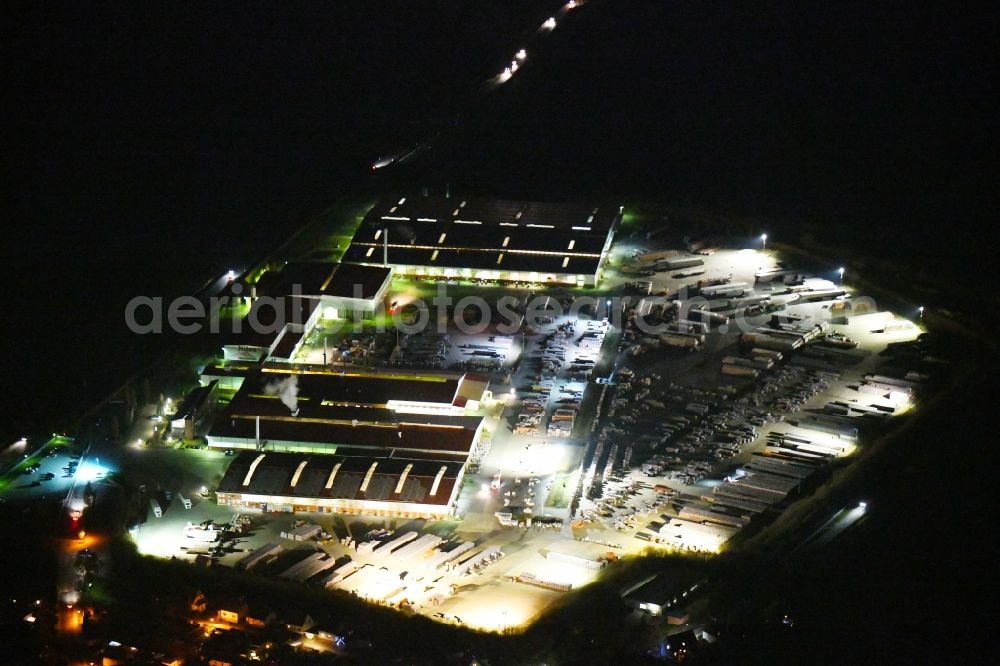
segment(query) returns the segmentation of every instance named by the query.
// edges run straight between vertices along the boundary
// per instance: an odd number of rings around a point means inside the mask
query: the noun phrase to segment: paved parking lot
[[[48,442],[43,449],[26,461],[31,466],[38,466],[30,473],[24,473],[18,470],[10,472],[0,495],[5,501],[14,502],[52,498],[62,500],[78,477],[84,481],[96,481],[104,476],[105,470],[87,461],[82,467],[78,467],[80,457],[68,439],[62,443]]]

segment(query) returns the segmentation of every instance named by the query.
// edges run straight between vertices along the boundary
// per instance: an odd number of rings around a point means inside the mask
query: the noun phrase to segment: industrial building
[[[236,457],[227,470],[217,490],[218,504],[252,510],[328,512],[416,518],[438,518],[452,514],[460,487],[465,463],[433,458],[410,458],[393,455],[372,456],[355,449],[345,449],[333,455],[309,455],[262,452],[245,452]]]
[[[383,416],[380,420],[363,422],[356,418],[343,420],[285,417],[248,416],[224,414],[217,419],[207,438],[209,446],[215,449],[313,453],[320,454],[338,452],[343,446],[377,452],[392,451],[441,456],[450,460],[465,462],[479,442],[483,418],[478,416],[456,417],[438,417],[421,415],[417,418],[389,417]]]
[[[230,283],[223,295],[250,307],[246,315],[233,323],[223,347],[223,355],[226,360],[259,361],[266,359],[289,363],[298,352],[307,335],[321,318],[331,319],[371,317],[382,305],[391,280],[391,268],[324,262],[298,262],[286,264],[279,270],[267,270],[252,284],[242,281]]]
[[[195,432],[202,420],[210,410],[214,402],[218,382],[213,380],[202,386],[197,387],[189,392],[173,414],[168,417],[172,431],[181,435],[187,439],[195,438]]]
[[[615,230],[620,220],[620,208],[583,205],[468,198],[430,197],[406,197],[380,202],[366,215],[345,255],[345,259],[352,262],[392,267],[397,273],[416,276],[564,284],[582,286],[595,285],[608,253]]]
[[[488,393],[488,381],[477,376],[422,376],[320,372],[298,373],[268,369],[247,371],[239,389],[214,423],[207,436],[209,446],[215,448],[332,453],[340,446],[446,455],[464,462],[479,442],[483,419],[474,413]]]
[[[274,297],[297,295],[316,300],[323,311],[323,317],[328,319],[347,318],[356,315],[369,316],[376,311],[386,295],[391,279],[391,269],[379,266],[326,262],[294,262],[285,264],[280,270],[265,271],[249,289],[251,300],[262,297]]]
[[[698,585],[684,578],[672,578],[663,573],[651,575],[622,591],[621,597],[630,607],[658,616],[684,602],[689,593],[697,589]]]
[[[490,397],[488,376],[474,374],[422,374],[418,376],[401,371],[366,372],[337,371],[315,367],[291,368],[282,364],[266,363],[261,367],[246,363],[227,363],[206,366],[201,376],[203,386],[218,380],[220,388],[238,390],[230,406],[244,404],[252,400],[269,400],[271,404],[279,403],[276,392],[269,387],[286,380],[295,380],[297,407],[359,407],[382,408],[404,413],[429,413],[447,415],[457,415],[476,410],[483,399]]]
[[[223,346],[223,359],[228,360],[257,362],[267,359],[280,362],[290,362],[299,351],[308,333],[317,323],[321,312],[315,299],[288,296],[274,301],[257,301],[252,304],[244,319],[234,322]]]
[[[206,438],[211,448],[241,451],[230,466],[218,489],[219,503],[253,509],[301,511],[329,511],[412,517],[438,517],[450,514],[469,457],[480,448],[484,418],[473,413],[488,394],[488,381],[476,376],[423,376],[318,372],[298,373],[271,368],[243,370],[238,390],[214,423]]]

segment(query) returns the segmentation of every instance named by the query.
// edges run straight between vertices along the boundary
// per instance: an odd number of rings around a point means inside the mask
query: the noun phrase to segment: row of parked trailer
[[[446,367],[449,350],[451,346],[449,335],[431,330],[425,330],[417,333],[404,335],[400,341],[398,355],[393,361],[393,365],[406,367],[429,368],[442,368]]]
[[[770,507],[782,501],[808,478],[835,457],[845,453],[845,445],[825,439],[814,439],[787,432],[774,431],[768,434],[764,449],[754,454],[751,460],[736,471],[713,489],[713,494],[701,497],[717,509],[722,508],[729,512],[749,517],[764,512]]]
[[[827,330],[827,326],[824,322],[786,323],[772,319],[770,324],[741,334],[740,341],[743,347],[764,349],[787,353],[793,352],[824,336]]]
[[[736,455],[758,436],[757,426],[783,420],[782,415],[767,407],[768,399],[785,399],[787,393],[806,400],[840,376],[801,368],[780,367],[757,384],[752,392],[731,403],[724,391],[670,385],[668,390],[654,393],[657,377],[644,378],[616,388],[625,389],[612,400],[612,409],[624,412],[615,425],[606,429],[612,435],[641,444],[652,438],[656,453],[640,466],[646,477],[665,475],[689,486],[714,473],[718,461]],[[790,434],[771,434],[768,441],[772,444],[743,465],[712,493],[700,496],[666,494],[674,510],[662,528],[653,528],[654,534],[639,532],[636,537],[687,549],[714,549],[750,522],[751,518],[780,501],[831,458],[844,452],[849,443],[820,442]],[[637,416],[649,409],[674,411],[674,415],[646,423]],[[618,530],[636,526],[633,517],[613,514]],[[772,361],[783,360],[780,352],[759,349],[761,357]],[[707,446],[712,446],[711,457],[705,456]],[[628,427],[630,422],[639,430]]]
[[[567,381],[560,392],[545,425],[545,433],[552,437],[570,437],[577,416],[585,387],[574,388],[572,383],[578,381],[582,382],[588,379],[596,363],[608,324],[603,321],[588,321],[582,333],[577,335],[577,322],[569,321],[557,326],[555,331],[538,339],[539,349],[524,360],[530,383],[520,397],[520,405],[513,428],[515,434],[535,435],[540,433],[549,408],[550,399],[556,382]],[[572,339],[573,347],[568,345]]]

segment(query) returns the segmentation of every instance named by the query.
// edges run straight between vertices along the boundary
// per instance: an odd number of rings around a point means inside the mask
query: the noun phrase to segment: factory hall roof
[[[352,451],[347,454],[321,455],[245,452],[236,457],[230,465],[218,487],[218,493],[242,493],[268,496],[400,502],[446,505],[462,470],[462,462],[359,455]]]
[[[472,417],[473,421],[454,424],[431,423],[421,415],[414,415],[412,420],[401,420],[397,423],[337,422],[313,419],[288,414],[283,416],[261,416],[259,424],[261,442],[294,442],[319,445],[328,445],[331,450],[339,450],[340,445],[369,449],[379,449],[385,452],[398,451],[436,452],[464,458],[470,453],[475,440],[481,417]],[[209,440],[224,439],[254,440],[257,436],[257,418],[252,416],[223,414],[216,419],[209,433]]]
[[[378,203],[366,216],[345,255],[350,261],[380,263],[387,242],[389,264],[494,270],[573,274],[595,274],[600,266],[602,253],[618,219],[617,209],[582,205],[478,199],[457,199],[438,197],[414,197]]]
[[[246,316],[238,321],[230,321],[225,340],[226,344],[270,348],[280,336],[294,347],[302,337],[302,328],[311,316],[318,303],[315,299],[299,297],[281,298],[276,304],[259,301],[254,302]]]
[[[391,270],[380,266],[330,262],[289,262],[279,270],[268,270],[261,275],[254,286],[257,296],[275,297],[297,295],[317,297],[322,296],[370,300],[374,298],[390,278]],[[239,296],[250,296],[252,287],[239,282]],[[235,295],[234,284],[228,287],[224,293],[231,296]]]
[[[465,380],[464,376],[429,375],[417,377],[409,375],[367,374],[323,372],[297,372],[265,370],[247,374],[239,394],[266,395],[275,392],[268,389],[283,380],[293,376],[296,380],[298,396],[333,405],[386,405],[390,400],[454,405]]]

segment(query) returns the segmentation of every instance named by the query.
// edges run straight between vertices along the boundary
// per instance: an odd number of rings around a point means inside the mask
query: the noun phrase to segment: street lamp
[[[766,244],[768,236],[765,232],[764,234],[762,234],[760,238],[762,245],[762,251],[767,249],[766,248]]]
[[[924,310],[924,306],[919,306],[918,309],[919,317],[922,321]]]
[[[841,268],[838,268],[839,277],[839,281],[842,285],[845,271],[845,267],[840,267]]]
[[[861,500],[858,504],[858,508],[864,511],[867,507],[867,502]]]

